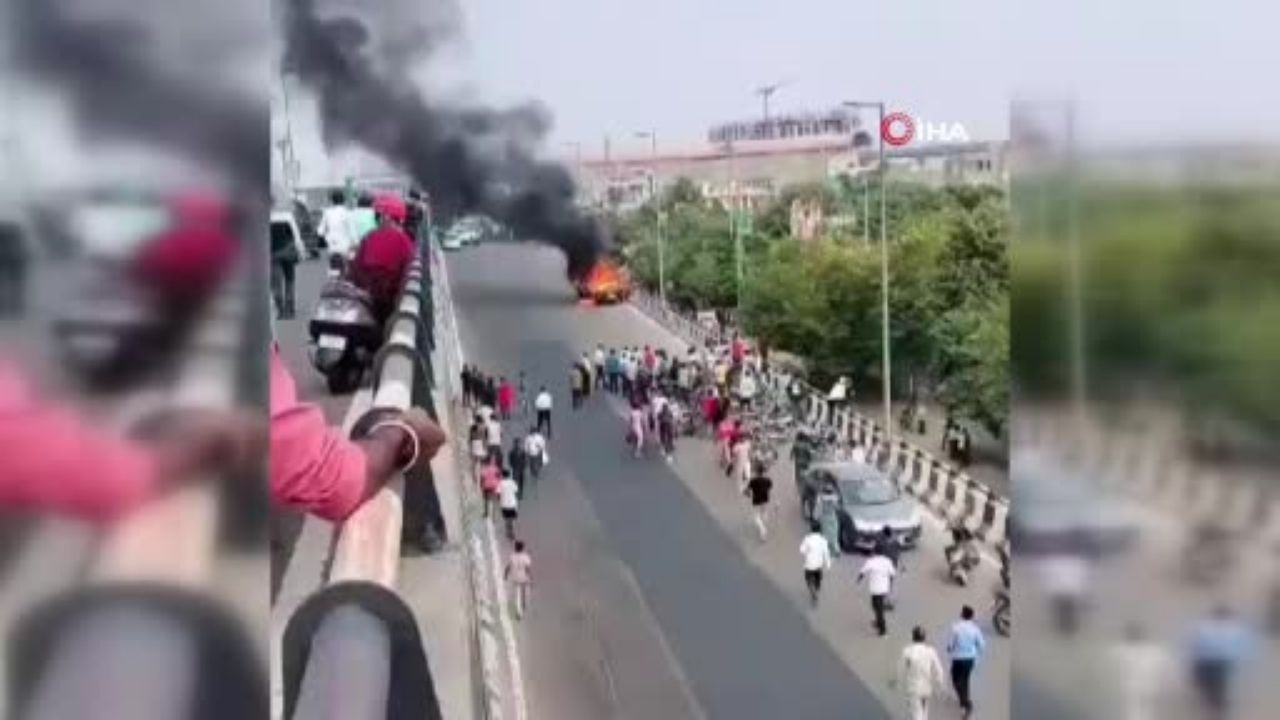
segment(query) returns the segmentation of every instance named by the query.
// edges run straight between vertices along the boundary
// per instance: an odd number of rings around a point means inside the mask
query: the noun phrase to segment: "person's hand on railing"
[[[350,440],[340,429],[330,425],[319,407],[299,401],[294,380],[274,347],[271,353],[270,483],[272,500],[335,521],[343,520],[374,495],[402,470],[433,457],[445,442],[445,433],[420,409],[415,408],[383,418],[360,440]]]
[[[119,516],[172,488],[196,479],[220,477],[222,472],[246,467],[262,457],[265,447],[265,424],[255,415],[239,411],[173,410],[151,416],[135,427],[132,436],[100,428],[78,409],[39,395],[17,368],[0,365],[0,507],[39,513],[62,513],[87,519],[108,520]]]
[[[158,468],[157,476],[169,486],[182,485],[203,475],[231,473],[248,469],[265,457],[268,441],[267,425],[264,418],[247,411],[226,411],[199,409],[172,409],[158,412],[148,416],[134,426],[132,435],[155,450]]]

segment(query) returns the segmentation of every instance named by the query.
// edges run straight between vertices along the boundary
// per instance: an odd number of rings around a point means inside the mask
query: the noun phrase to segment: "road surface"
[[[820,608],[810,610],[802,582],[798,546],[802,533],[793,480],[781,462],[775,472],[778,499],[771,539],[760,544],[749,523],[746,503],[715,467],[706,441],[684,440],[671,466],[656,456],[635,460],[625,452],[621,403],[598,393],[581,412],[569,412],[567,385],[571,360],[595,344],[679,346],[675,339],[631,307],[593,308],[575,304],[557,251],[532,245],[487,245],[450,255],[449,265],[466,359],[491,373],[513,377],[524,371],[531,392],[544,383],[557,396],[550,467],[527,494],[517,531],[535,557],[535,583],[530,614],[520,623],[518,632],[531,718],[886,718],[899,715],[900,703],[889,683],[895,660],[914,623],[923,625],[939,647],[963,603],[974,605],[988,630],[990,649],[974,684],[981,718],[1008,718],[1009,642],[989,632],[989,611],[996,570],[987,567],[971,588],[955,588],[943,579],[941,526],[929,525],[922,547],[908,556],[888,639],[875,637],[865,590],[854,583],[858,558],[841,558],[827,580]],[[934,710],[934,718],[960,717],[954,700],[943,699]],[[518,428],[514,421],[506,428],[507,443]]]

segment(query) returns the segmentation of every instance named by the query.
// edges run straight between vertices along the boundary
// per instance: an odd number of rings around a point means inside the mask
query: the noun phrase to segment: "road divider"
[[[1172,437],[1160,438],[1150,430],[1116,430],[1091,420],[1072,417],[1065,413],[1030,410],[1019,414],[1014,438],[1022,447],[1078,472],[1083,483],[1100,491],[1158,507],[1190,527],[1200,524],[1215,524],[1245,539],[1258,540],[1264,545],[1280,546],[1280,492],[1261,472],[1256,476],[1198,464],[1184,457]]]

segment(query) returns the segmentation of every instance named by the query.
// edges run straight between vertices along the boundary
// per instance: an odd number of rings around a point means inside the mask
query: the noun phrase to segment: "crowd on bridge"
[[[346,273],[356,285],[369,292],[379,317],[384,319],[391,311],[402,287],[405,274],[414,256],[418,231],[426,212],[419,195],[413,190],[408,195],[360,193],[351,204],[345,191],[335,190],[331,194],[331,205],[323,211],[315,232],[317,243],[326,251],[330,268],[337,273]],[[292,318],[296,311],[294,281],[297,264],[309,253],[301,239],[273,231],[271,235],[271,286],[273,302],[280,320]]]

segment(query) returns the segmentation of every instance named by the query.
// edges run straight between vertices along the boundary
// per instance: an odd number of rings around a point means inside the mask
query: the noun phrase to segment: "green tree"
[[[950,414],[957,419],[977,422],[998,438],[1007,428],[1010,391],[1008,376],[1009,350],[1009,319],[1007,298],[975,298],[970,304],[945,312],[939,325],[939,347],[945,372],[940,391],[940,398]]]

